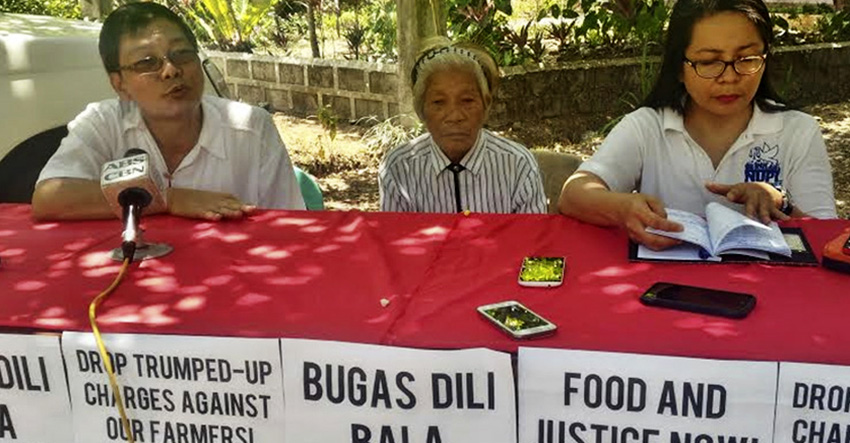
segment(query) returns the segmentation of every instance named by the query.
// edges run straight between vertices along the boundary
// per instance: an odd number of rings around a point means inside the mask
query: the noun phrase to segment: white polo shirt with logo
[[[305,207],[288,153],[268,113],[260,108],[221,98],[205,95],[202,100],[203,124],[197,145],[186,155],[173,173],[169,174],[165,161],[152,135],[146,126],[137,105],[133,102],[111,99],[91,104],[68,125],[69,133],[41,172],[38,181],[54,178],[73,178],[100,180],[101,167],[104,163],[123,157],[130,148],[137,148],[148,152],[154,173],[162,174],[163,182],[175,187],[232,194],[245,203],[271,209],[304,209]]]
[[[791,196],[793,204],[808,215],[819,218],[836,218],[831,169],[818,123],[809,115],[798,111],[764,112],[756,105],[748,126],[722,158],[716,169],[708,155],[687,133],[682,116],[670,108],[659,110],[643,107],[625,116],[606,138],[592,158],[581,165],[578,170],[593,173],[602,179],[612,191],[621,192],[637,191],[660,198],[667,207],[704,215],[706,203],[716,201],[741,212],[744,206],[729,202],[725,197],[711,193],[705,187],[706,182],[733,184],[744,182],[764,182],[785,188]]]

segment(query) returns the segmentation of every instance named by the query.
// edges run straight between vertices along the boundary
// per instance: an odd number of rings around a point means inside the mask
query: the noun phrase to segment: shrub
[[[0,4],[0,12],[17,13],[52,16],[75,19],[81,19],[81,9],[78,1],[60,0],[3,0]]]

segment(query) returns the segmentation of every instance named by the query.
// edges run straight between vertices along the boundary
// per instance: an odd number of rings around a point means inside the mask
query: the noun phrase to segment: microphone
[[[130,149],[123,158],[105,163],[102,168],[101,181],[102,190],[113,211],[120,214],[124,227],[122,234],[122,244],[120,250],[113,251],[113,258],[119,251],[124,259],[128,258],[132,261],[136,253],[137,247],[143,244],[139,223],[143,209],[150,207],[152,211],[159,212],[165,210],[166,206],[165,198],[160,190],[162,180],[160,174],[152,174],[147,153],[140,149]]]
[[[101,175],[101,188],[114,213],[119,217],[123,217],[123,207],[119,201],[118,196],[123,190],[131,188],[140,188],[145,190],[152,196],[149,205],[149,211],[156,212],[164,212],[167,208],[165,197],[162,190],[166,189],[161,175],[152,171],[148,154],[143,150],[135,148],[127,151],[124,157],[119,159],[108,162],[103,165]]]
[[[128,258],[132,261],[136,250],[137,244],[141,242],[141,233],[139,228],[139,224],[142,210],[150,204],[152,200],[152,195],[145,189],[136,187],[132,187],[122,190],[118,195],[118,200],[122,208],[122,220],[124,225],[124,229],[122,233],[122,243],[121,248],[124,258]]]

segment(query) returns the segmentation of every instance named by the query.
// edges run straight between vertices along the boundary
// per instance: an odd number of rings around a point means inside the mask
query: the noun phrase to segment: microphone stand
[[[128,188],[120,193],[118,197],[123,209],[122,218],[125,229],[122,233],[122,245],[118,248],[114,248],[111,252],[111,258],[116,261],[121,261],[129,257],[132,261],[156,258],[166,255],[173,251],[173,247],[164,243],[146,243],[143,238],[143,231],[139,225],[142,209],[150,204],[151,196],[147,191],[139,188]]]
[[[133,261],[139,261],[161,257],[166,255],[172,252],[174,248],[170,245],[166,243],[147,243],[143,237],[143,230],[139,228],[136,238],[136,246]],[[122,262],[124,258],[123,242],[121,247],[117,247],[111,250],[111,259],[115,261]]]

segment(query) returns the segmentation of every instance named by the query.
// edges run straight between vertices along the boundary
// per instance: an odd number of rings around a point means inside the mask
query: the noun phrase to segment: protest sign
[[[285,428],[287,442],[310,443],[344,442],[357,443],[436,443],[465,442],[512,443],[516,441],[514,384],[509,355],[482,349],[450,351],[430,351],[347,343],[283,339],[282,348],[287,413]]]
[[[280,440],[283,430],[283,397],[278,340],[274,339],[257,339],[117,334],[103,335],[130,421],[131,431],[136,442],[153,443],[255,443]],[[63,352],[67,365],[69,386],[74,413],[74,431],[77,443],[95,443],[127,440],[103,364],[92,334],[67,332],[63,336]]]
[[[767,443],[771,441],[775,396],[777,364],[765,362],[725,361],[585,351],[520,348],[518,366],[520,442],[557,443]]]
[[[775,443],[850,443],[850,367],[811,364],[789,363],[780,363],[776,418]]]
[[[23,443],[69,443],[73,441],[71,430],[71,411],[61,354],[59,336],[0,334],[0,441],[13,441]],[[45,426],[43,420],[49,416],[50,426]]]

